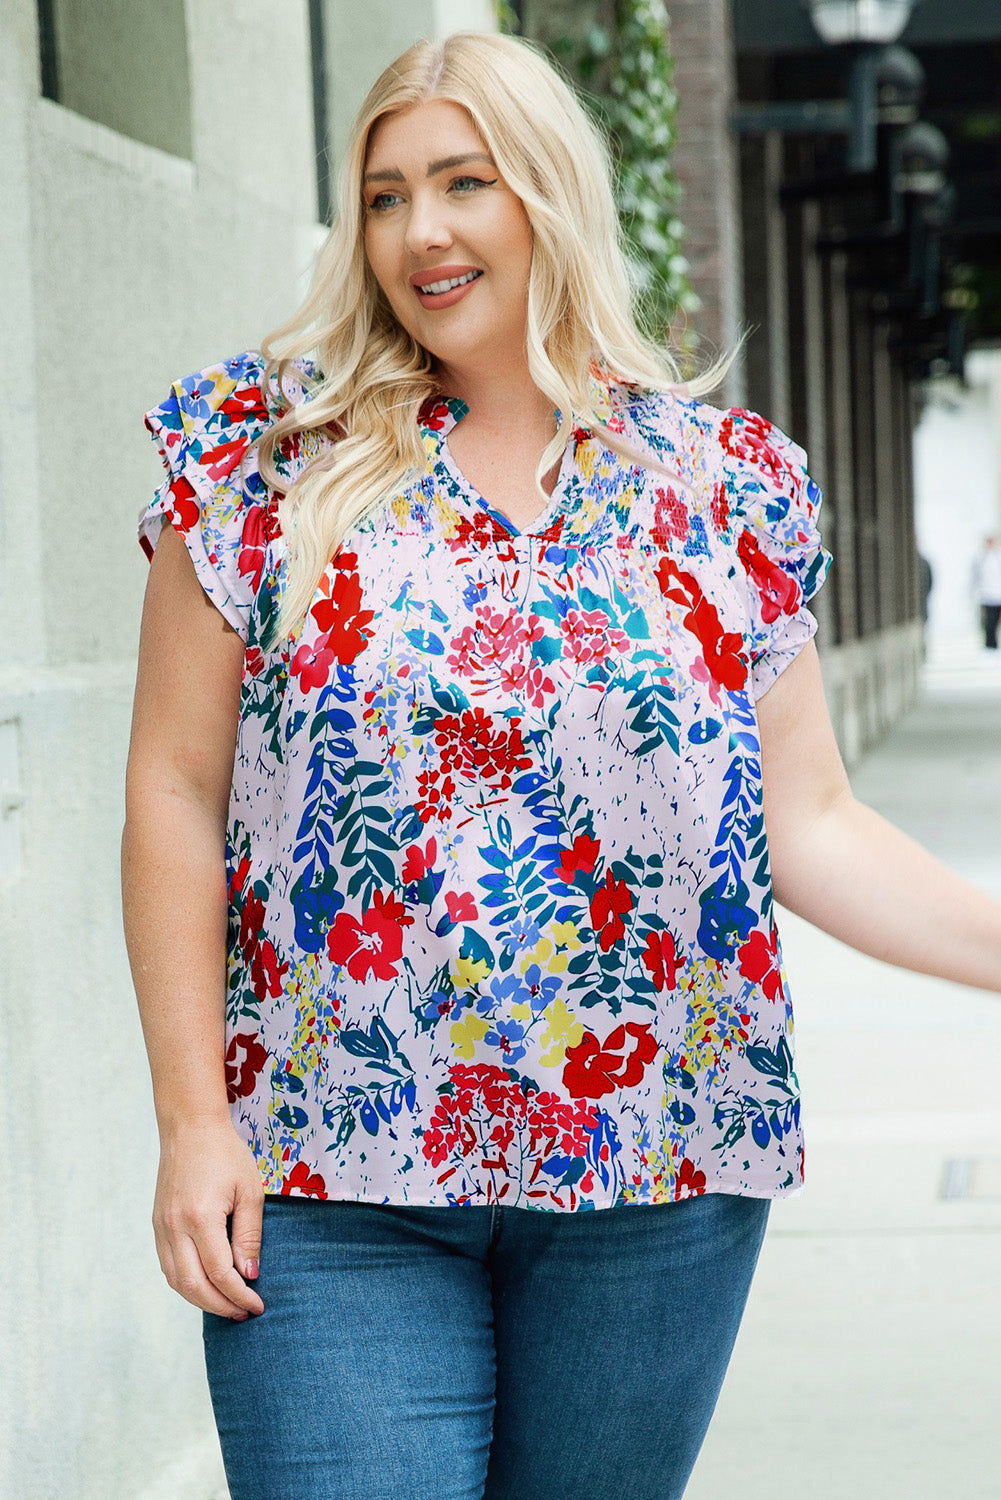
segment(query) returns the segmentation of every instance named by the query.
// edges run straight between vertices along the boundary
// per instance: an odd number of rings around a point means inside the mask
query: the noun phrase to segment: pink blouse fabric
[[[452,398],[420,414],[427,464],[405,487],[355,526],[325,570],[300,634],[267,645],[284,577],[277,500],[260,478],[254,444],[279,410],[258,354],[245,354],[180,381],[147,420],[169,474],[140,523],[148,554],[166,521],[183,537],[204,590],[247,644],[226,850],[230,896],[226,1068],[233,1122],[256,1156],[267,1193],[424,1205],[507,1204],[562,1212],[678,1199],[709,1191],[771,1197],[795,1191],[803,1178],[799,1093],[792,1060],[792,1017],[773,914],[755,703],[815,632],[807,604],[828,568],[815,526],[820,497],[797,446],[760,416],[613,385],[597,385],[608,427],[679,476],[619,458],[589,429],[575,430],[548,507],[521,533],[474,492],[452,460],[447,437],[467,408]],[[287,484],[328,440],[313,434],[278,459]],[[309,399],[309,370],[287,400]]]

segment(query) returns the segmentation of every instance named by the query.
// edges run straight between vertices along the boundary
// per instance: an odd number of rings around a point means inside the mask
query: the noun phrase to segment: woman
[[[204,1312],[209,1377],[233,1500],[320,1497],[666,1498],[682,1494],[720,1388],[772,1199],[800,1186],[799,1104],[772,896],[837,936],[888,961],[1001,990],[1001,911],[851,797],[824,706],[806,602],[826,570],[801,451],[763,420],[676,394],[674,370],[635,332],[602,145],[566,87],[527,45],[491,36],[416,45],[380,77],[363,107],[345,167],[339,215],[301,314],[265,348],[180,382],[150,420],[169,478],[141,524],[151,558],[130,764],[124,862],[128,937],[153,1074],[163,1151],[153,1221],[168,1282]]]

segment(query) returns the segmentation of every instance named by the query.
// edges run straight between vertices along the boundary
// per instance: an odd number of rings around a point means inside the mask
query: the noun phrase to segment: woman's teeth
[[[458,277],[427,284],[417,289],[423,294],[438,295],[467,283],[479,277],[483,272],[475,270]]]

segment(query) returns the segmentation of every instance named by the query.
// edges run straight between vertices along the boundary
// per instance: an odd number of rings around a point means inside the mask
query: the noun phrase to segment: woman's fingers
[[[256,1162],[245,1143],[238,1138],[228,1120],[222,1125],[177,1126],[163,1136],[153,1220],[161,1266],[171,1288],[202,1310],[233,1319],[262,1314],[265,1304],[244,1277],[256,1278],[260,1253],[264,1192]]]
[[[258,1274],[261,1249],[263,1209],[263,1192],[256,1181],[253,1190],[247,1190],[238,1184],[232,1215],[230,1234],[233,1261],[238,1272],[247,1280],[254,1281]]]
[[[173,1253],[175,1277],[171,1284],[180,1295],[202,1310],[236,1320],[246,1320],[252,1310],[237,1300],[238,1293],[232,1283],[226,1284],[225,1272],[221,1265],[217,1248],[201,1249],[193,1238],[183,1237],[175,1242]],[[230,1262],[229,1270],[245,1293],[247,1289]],[[202,1255],[208,1257],[209,1265],[213,1267],[214,1277],[209,1272]],[[227,1286],[225,1290],[217,1284],[217,1279]]]
[[[236,1307],[239,1313],[259,1315],[265,1308],[260,1297],[246,1282],[235,1266],[233,1250],[224,1222],[219,1230],[214,1228],[211,1232],[202,1231],[194,1242],[202,1266],[209,1282],[214,1289]]]

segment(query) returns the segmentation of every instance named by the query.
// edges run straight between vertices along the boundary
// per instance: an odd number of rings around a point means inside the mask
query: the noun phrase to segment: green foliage
[[[515,7],[507,0],[494,0],[494,10],[497,28],[502,34],[511,35],[517,34],[519,30],[517,13]]]
[[[609,135],[617,170],[616,197],[630,255],[643,324],[654,337],[661,338],[670,326],[674,342],[686,350],[689,343],[683,326],[700,304],[688,278],[688,264],[682,250],[684,227],[678,213],[680,188],[671,163],[676,137],[677,98],[673,83],[674,67],[668,38],[668,17],[663,0],[615,0],[613,25],[596,24],[594,7],[580,7],[581,25],[571,33],[544,38],[554,55],[576,84]],[[498,14],[502,30],[515,30],[511,7],[500,0]]]
[[[616,150],[618,170],[618,203],[623,225],[633,253],[646,319],[655,333],[700,305],[688,279],[688,265],[682,252],[684,228],[677,211],[681,191],[671,163],[676,136],[677,97],[673,84],[674,67],[667,36],[668,21],[663,0],[619,0],[617,32],[611,53],[605,113]]]

